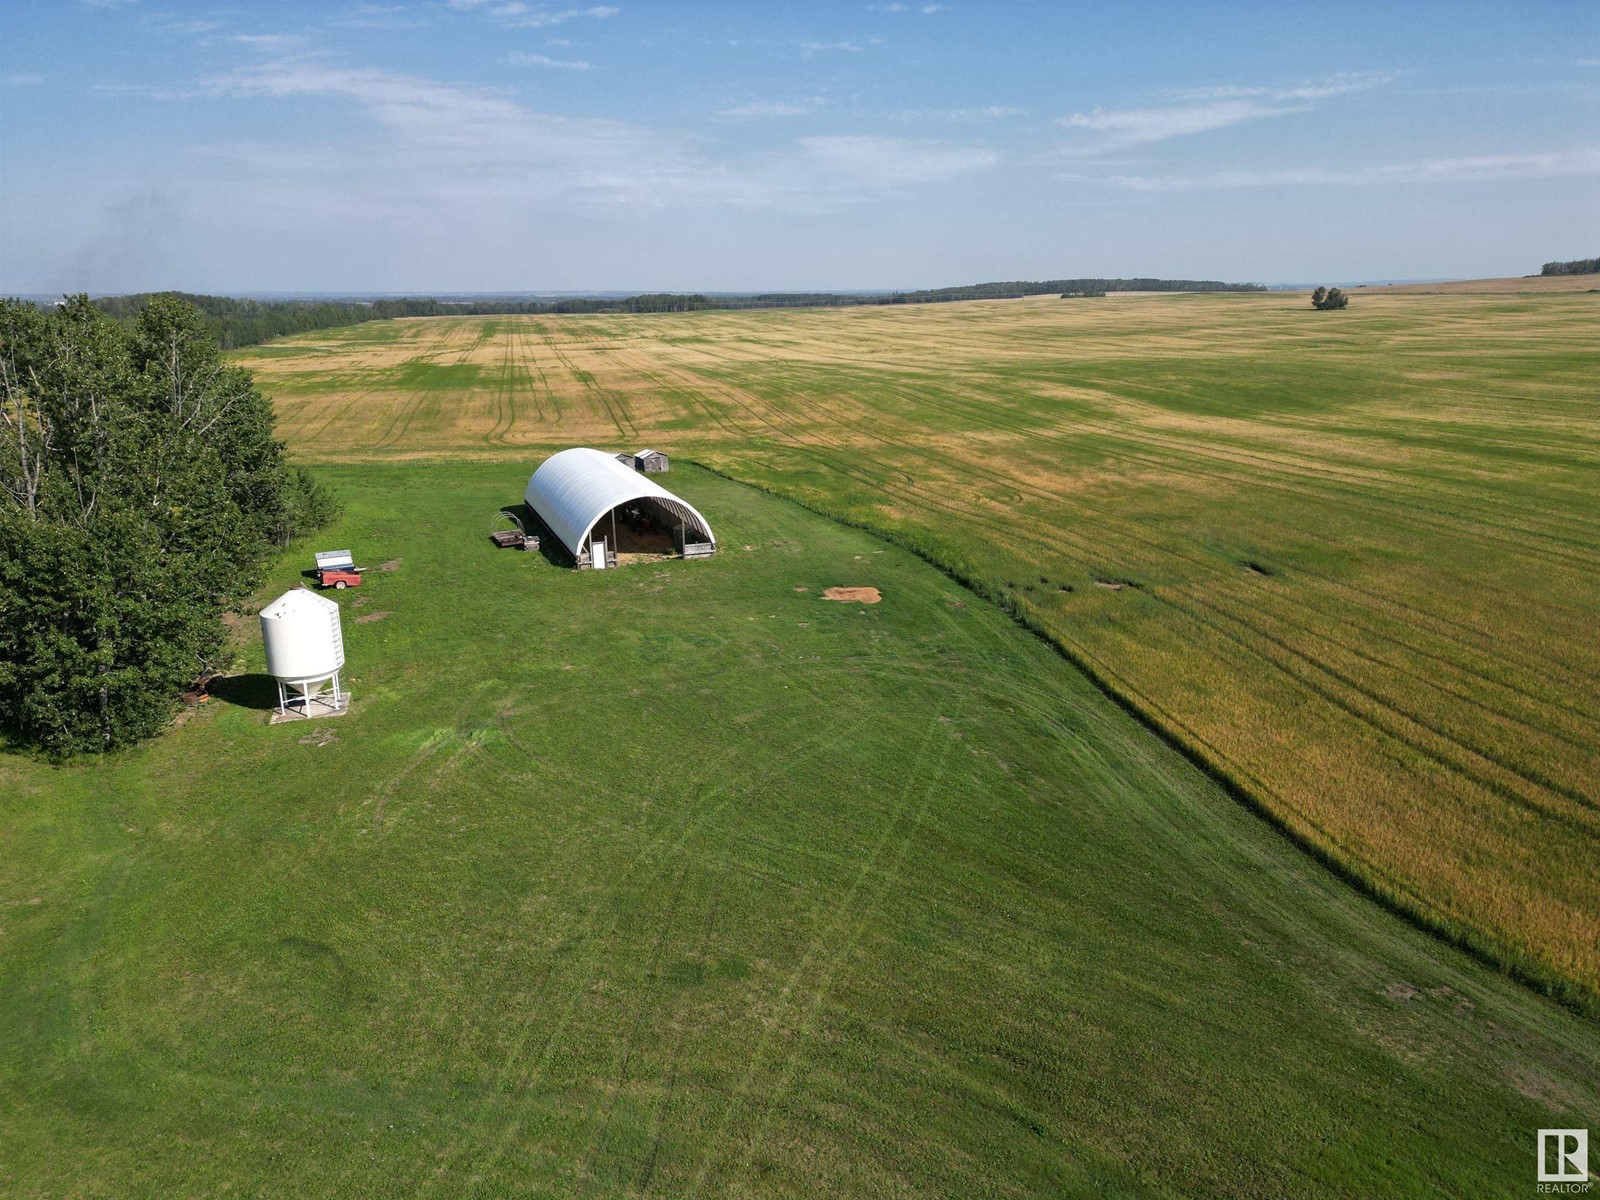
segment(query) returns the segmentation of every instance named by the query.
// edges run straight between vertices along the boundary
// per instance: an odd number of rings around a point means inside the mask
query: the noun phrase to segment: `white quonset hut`
[[[289,714],[289,705],[299,703],[302,716],[329,715],[344,711],[349,695],[341,689],[339,675],[345,661],[339,605],[304,588],[289,591],[260,610],[260,615],[268,672],[277,681],[280,717]],[[332,683],[332,701],[321,694],[325,685]]]
[[[534,472],[525,492],[525,502],[572,555],[578,568],[616,566],[618,549],[665,553],[674,548],[685,557],[703,557],[715,552],[715,540],[708,522],[694,507],[645,476],[623,465],[615,455],[588,448],[572,448],[553,455]]]

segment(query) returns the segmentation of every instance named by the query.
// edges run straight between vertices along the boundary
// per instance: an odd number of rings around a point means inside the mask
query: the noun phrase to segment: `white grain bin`
[[[332,683],[332,712],[343,711],[347,697],[340,689],[339,673],[345,663],[339,605],[302,587],[287,592],[259,611],[268,671],[278,683],[280,714],[287,715],[289,703],[297,696],[304,716],[312,716],[312,704],[327,683]],[[327,699],[318,700],[327,709]]]

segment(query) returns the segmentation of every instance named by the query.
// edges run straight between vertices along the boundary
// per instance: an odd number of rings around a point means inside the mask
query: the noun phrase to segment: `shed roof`
[[[598,520],[612,509],[631,500],[652,499],[715,544],[715,539],[708,523],[695,508],[646,477],[620,463],[615,456],[591,448],[577,448],[560,451],[545,461],[534,473],[525,491],[525,500],[575,557]]]

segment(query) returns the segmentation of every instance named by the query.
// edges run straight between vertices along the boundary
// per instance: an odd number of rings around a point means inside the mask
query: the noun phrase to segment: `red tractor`
[[[354,565],[352,552],[348,550],[315,553],[317,568],[317,579],[322,588],[332,587],[339,590],[361,585],[363,568]]]

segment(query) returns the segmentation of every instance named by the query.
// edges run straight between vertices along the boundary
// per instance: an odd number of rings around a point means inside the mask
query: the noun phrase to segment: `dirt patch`
[[[323,728],[315,733],[299,739],[299,744],[319,747],[328,745],[338,740],[336,735],[331,729]]]
[[[222,615],[221,621],[224,627],[229,630],[235,630],[241,628],[245,623],[245,617],[240,614],[231,612],[227,612]]]
[[[805,586],[796,586],[793,590],[798,593],[805,593],[809,591],[809,587]]]
[[[1420,990],[1414,986],[1403,982],[1395,982],[1384,989],[1384,995],[1389,999],[1400,1002],[1409,1001],[1420,995]]]
[[[1123,583],[1119,582],[1096,579],[1094,584],[1098,587],[1110,590],[1117,591],[1123,590],[1125,586]]]
[[[388,610],[382,610],[365,614],[356,618],[356,623],[368,623],[382,620],[393,613]]]
[[[379,571],[388,572],[398,569],[403,564],[403,558],[398,557],[380,564],[378,568]]]
[[[1510,1071],[1508,1079],[1511,1086],[1524,1096],[1549,1106],[1577,1109],[1582,1107],[1582,1098],[1569,1086],[1563,1085],[1542,1072],[1528,1068],[1517,1068]]]
[[[822,591],[822,598],[835,601],[875,604],[881,601],[880,589],[873,587],[859,587],[833,586]]]

